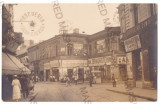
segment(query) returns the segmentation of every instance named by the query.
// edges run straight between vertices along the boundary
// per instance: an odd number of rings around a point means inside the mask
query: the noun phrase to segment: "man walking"
[[[112,79],[113,87],[116,87],[116,80],[114,74],[112,74]]]

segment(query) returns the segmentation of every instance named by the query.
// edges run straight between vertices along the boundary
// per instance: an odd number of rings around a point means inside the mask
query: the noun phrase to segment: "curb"
[[[127,95],[131,95],[137,97],[145,99],[152,101],[158,101],[156,100],[158,99],[149,97],[143,96],[142,96],[135,94],[129,94],[128,92],[120,91],[113,90],[109,89],[106,89],[106,90],[114,92],[123,94]]]

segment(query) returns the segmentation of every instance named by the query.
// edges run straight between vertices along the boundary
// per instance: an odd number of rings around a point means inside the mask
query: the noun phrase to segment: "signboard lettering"
[[[127,52],[135,50],[141,48],[141,43],[140,42],[139,35],[137,35],[135,36],[130,38],[124,41],[124,43],[126,51]]]

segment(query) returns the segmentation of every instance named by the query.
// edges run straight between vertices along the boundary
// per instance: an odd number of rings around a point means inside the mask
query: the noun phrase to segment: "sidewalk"
[[[152,101],[156,101],[157,99],[157,90],[153,89],[146,89],[138,88],[134,88],[131,90],[130,91],[125,88],[124,84],[117,84],[117,86],[115,87],[112,86],[112,84],[108,84],[110,85],[106,85],[106,90],[118,93],[129,95],[129,92],[133,92],[133,96],[140,97],[138,98],[142,98]]]

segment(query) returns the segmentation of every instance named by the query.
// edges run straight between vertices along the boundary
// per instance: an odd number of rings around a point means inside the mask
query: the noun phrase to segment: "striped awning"
[[[23,65],[16,57],[10,54],[6,53],[3,52],[2,55],[2,72],[3,76],[5,74],[30,74],[31,72],[28,68]]]

